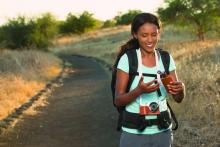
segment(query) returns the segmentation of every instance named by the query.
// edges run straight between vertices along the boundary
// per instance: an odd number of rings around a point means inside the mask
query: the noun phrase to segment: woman
[[[120,59],[117,66],[117,74],[114,104],[119,107],[121,106],[125,106],[125,112],[123,115],[122,132],[120,142],[120,147],[170,147],[172,142],[172,138],[171,125],[170,121],[164,122],[168,124],[165,128],[164,125],[160,118],[165,119],[169,113],[167,106],[166,99],[167,93],[171,94],[176,102],[180,103],[185,95],[185,87],[183,82],[178,81],[175,64],[172,56],[170,56],[169,75],[173,81],[167,85],[167,91],[161,81],[161,77],[160,73],[164,72],[164,68],[159,51],[155,49],[160,37],[160,28],[161,28],[159,19],[155,15],[148,13],[142,13],[135,16],[131,25],[131,29],[132,39],[127,42],[126,44],[121,47],[121,52],[125,52]],[[129,61],[126,52],[133,49],[136,50],[138,61],[138,72],[133,81],[128,92],[126,89],[128,85],[129,75]],[[141,123],[137,122],[140,118],[144,118],[144,127],[140,127]],[[153,74],[157,75],[157,78],[145,76],[149,74]]]

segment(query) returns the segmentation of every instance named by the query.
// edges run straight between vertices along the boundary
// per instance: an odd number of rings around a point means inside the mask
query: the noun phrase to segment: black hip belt
[[[158,129],[166,129],[170,126],[171,122],[171,117],[169,112],[167,111],[160,112],[160,114],[158,114],[156,119],[145,119],[145,116],[140,115],[140,114],[128,112],[125,109],[122,114],[122,126],[128,128],[134,129],[138,129],[139,131],[143,131],[146,127],[154,125],[157,125]]]

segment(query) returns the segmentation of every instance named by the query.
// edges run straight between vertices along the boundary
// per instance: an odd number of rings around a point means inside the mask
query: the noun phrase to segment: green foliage
[[[78,33],[84,33],[95,28],[95,27],[99,26],[99,21],[94,18],[93,19],[93,14],[90,13],[86,11],[84,12],[80,15],[80,16],[78,20]]]
[[[218,18],[219,20],[220,15],[218,14],[220,10],[218,6],[217,0],[208,0],[210,1],[204,0],[168,0],[165,2],[169,5],[165,8],[159,8],[158,11],[157,11],[161,19],[167,23],[173,23],[180,24],[185,26],[189,26],[189,27],[197,36],[200,40],[204,40],[205,34],[207,32],[215,28],[216,23],[215,23]]]
[[[59,27],[60,31],[60,33],[76,33],[77,31],[76,32],[77,28],[77,22],[78,18],[74,15],[70,13],[66,16],[68,17],[66,19],[63,23],[62,21]]]
[[[32,20],[28,20],[24,17],[20,16],[16,19],[13,19],[9,20],[7,24],[3,25],[0,30],[0,40],[5,46],[6,47],[13,48],[11,49],[17,48],[21,48],[25,46],[30,46],[30,44],[31,44],[29,39],[33,30],[34,25]]]
[[[58,31],[57,22],[55,18],[49,13],[45,13],[47,14],[43,14],[42,17],[36,19],[35,24],[33,29],[33,33],[31,35],[30,39],[32,42],[32,46],[34,46],[38,48],[44,48],[44,49],[51,45],[51,39],[56,35]]]
[[[92,16],[94,15],[86,11],[85,11],[78,17],[70,13],[68,15],[65,21],[60,24],[60,32],[63,33],[67,33],[65,34],[71,33],[75,33],[79,34],[87,32],[95,28],[101,27],[99,26],[101,25],[100,21],[99,21]]]
[[[24,48],[35,48],[46,49],[51,43],[51,39],[56,35],[57,31],[56,20],[51,14],[48,13],[44,14],[35,20],[33,19],[28,19],[23,16],[20,16],[14,19],[9,20],[8,23],[7,23],[0,28],[0,41],[4,46],[5,47],[13,49]]]
[[[102,28],[106,28],[113,27],[116,25],[116,21],[114,20],[107,20],[103,23]]]
[[[142,12],[141,10],[129,10],[127,13],[121,14],[115,17],[116,23],[118,25],[127,25],[131,23],[134,17],[138,14]]]

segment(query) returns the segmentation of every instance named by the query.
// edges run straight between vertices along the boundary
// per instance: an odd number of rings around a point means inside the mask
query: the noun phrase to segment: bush
[[[103,23],[102,28],[106,28],[113,27],[116,25],[116,21],[114,20],[107,20]]]
[[[26,46],[30,46],[31,43],[29,39],[33,31],[34,25],[33,21],[32,20],[28,20],[24,17],[19,16],[17,19],[13,19],[8,21],[8,23],[2,26],[0,30],[0,41],[4,43],[5,47],[8,47],[13,49],[17,48],[21,48]]]
[[[92,16],[94,15],[86,11],[85,11],[78,17],[70,13],[68,15],[66,21],[65,21],[60,24],[60,31],[61,33],[70,34],[75,33],[79,34],[87,32],[96,28],[100,27],[100,21],[99,21]]]
[[[129,10],[127,13],[119,15],[115,17],[116,23],[118,25],[127,25],[131,23],[134,17],[138,14],[142,12],[141,10]]]
[[[76,32],[77,28],[77,20],[78,18],[74,15],[70,13],[69,13],[65,21],[61,22],[60,23],[59,27],[60,33],[68,34],[69,33],[76,33],[77,31]]]
[[[98,19],[93,18],[92,14],[86,11],[81,15],[80,16],[78,22],[78,27],[79,25],[78,30],[79,33],[84,33],[91,30],[95,28],[98,28],[100,25],[100,21],[96,20]]]
[[[46,49],[50,44],[51,46],[51,40],[58,32],[58,28],[57,24],[58,24],[56,20],[51,14],[47,13],[45,14],[43,14],[42,17],[36,19],[34,27],[33,32],[31,35],[30,39],[32,42],[32,46],[34,46],[38,48],[41,48]]]
[[[31,19],[29,19],[23,16],[20,16],[14,19],[9,20],[8,23],[7,23],[0,28],[0,40],[1,44],[4,44],[4,47],[13,49],[24,48],[38,48],[45,49],[51,44],[50,40],[56,35],[57,31],[57,23],[55,19],[51,14],[47,13],[42,15],[43,16],[36,19],[37,20]]]

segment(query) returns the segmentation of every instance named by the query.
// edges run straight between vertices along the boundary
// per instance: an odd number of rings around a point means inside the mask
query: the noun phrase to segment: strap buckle
[[[147,119],[142,119],[142,121],[139,128],[137,129],[141,131],[142,131],[147,127],[154,125],[156,125],[155,121],[156,123],[156,120],[155,119],[151,119],[145,120]]]

